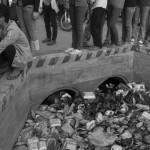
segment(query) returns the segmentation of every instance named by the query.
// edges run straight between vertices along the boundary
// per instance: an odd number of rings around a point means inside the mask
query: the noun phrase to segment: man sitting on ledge
[[[20,29],[14,21],[9,20],[9,8],[6,6],[2,4],[0,4],[0,28],[2,31],[0,37],[1,38],[0,45],[0,65],[3,61],[7,61],[10,68],[10,72],[8,78],[10,80],[16,79],[23,70],[28,61],[30,61],[32,57],[31,54],[30,47],[27,39],[25,35]]]

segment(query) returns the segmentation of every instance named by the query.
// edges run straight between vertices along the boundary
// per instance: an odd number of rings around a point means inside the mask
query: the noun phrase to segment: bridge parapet
[[[8,73],[4,73],[6,74],[0,79],[0,85],[1,83],[0,90],[0,112],[2,112],[5,108],[10,99],[15,93],[18,88],[20,88],[23,83],[23,82],[27,82],[26,79],[28,79],[30,77],[30,73],[35,71],[33,70],[35,69],[39,69],[44,67],[48,67],[53,68],[57,66],[64,65],[72,63],[77,63],[80,61],[88,61],[92,59],[107,57],[113,56],[121,54],[126,53],[133,50],[133,46],[131,45],[125,45],[121,47],[111,48],[105,48],[102,50],[96,50],[87,52],[83,52],[83,54],[81,55],[71,55],[62,53],[60,54],[56,54],[40,56],[33,58],[33,60],[27,64],[23,73],[17,79],[10,81],[11,80],[7,80],[7,77]],[[149,53],[150,51],[150,49],[145,49],[144,53]]]

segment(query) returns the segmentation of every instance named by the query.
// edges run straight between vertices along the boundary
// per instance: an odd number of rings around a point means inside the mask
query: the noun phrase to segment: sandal
[[[14,80],[18,78],[19,76],[23,71],[19,68],[14,68],[10,73],[8,77],[6,78],[9,80]]]

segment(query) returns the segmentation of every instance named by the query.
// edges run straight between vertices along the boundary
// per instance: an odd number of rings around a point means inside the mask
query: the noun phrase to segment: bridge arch
[[[69,87],[65,86],[67,87],[58,88],[52,91],[46,96],[42,99],[40,104],[48,103],[51,102],[49,103],[53,102],[53,101],[55,97],[59,97],[60,92],[65,92],[72,96],[73,98],[76,94],[77,96],[81,91],[78,89],[74,87]]]
[[[116,86],[120,84],[121,83],[125,84],[128,83],[127,77],[126,79],[124,76],[117,75],[113,75],[115,76],[108,77],[101,82],[98,86],[99,89],[105,89],[106,87],[105,86],[106,84],[110,84],[110,83],[115,85]]]

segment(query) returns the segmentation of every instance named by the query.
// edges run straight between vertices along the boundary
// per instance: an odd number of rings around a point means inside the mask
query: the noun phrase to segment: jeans
[[[138,40],[142,40],[143,42],[145,35],[145,31],[146,21],[149,10],[150,7],[148,6],[144,6],[142,7],[138,7],[136,8],[133,20],[133,38],[135,38],[136,40],[138,31],[137,28],[137,26],[139,22],[139,16],[140,18],[140,27],[138,36]]]
[[[145,36],[145,40],[149,40],[150,38],[150,11],[149,9],[149,13],[147,17],[146,28]]]
[[[76,49],[82,49],[83,41],[83,24],[85,17],[85,15],[87,7],[81,6],[77,6],[70,4],[70,15],[72,27],[72,47]]]
[[[132,37],[132,21],[136,8],[137,7],[126,7],[125,10],[125,22],[126,32],[125,36],[126,34],[125,38],[126,36],[126,41],[130,41],[130,40]]]
[[[90,26],[90,22],[91,18],[90,20],[92,14],[92,10],[91,6],[88,6],[88,10],[87,10],[89,14],[88,21],[87,19],[86,24],[83,35],[83,42],[88,43],[86,42],[90,41],[91,37],[91,31]]]
[[[36,25],[36,21],[32,19],[33,9],[33,7],[30,8],[26,7],[22,8],[22,7],[17,6],[17,15],[20,26],[20,27],[25,34],[27,38],[29,41],[29,42],[31,41],[35,41],[37,40]]]
[[[102,42],[103,28],[105,20],[106,13],[106,9],[105,9],[101,7],[98,7],[94,9],[93,8],[93,12],[91,18],[91,25],[90,23],[91,32],[93,40],[94,45],[100,48],[102,48]]]
[[[83,35],[83,42],[87,42],[90,41],[91,37],[91,32],[90,25],[90,21],[88,19],[88,22],[86,24]]]
[[[14,59],[16,53],[16,49],[15,49],[14,45],[10,45],[6,47],[4,51],[0,54],[0,64],[4,63],[3,62],[7,61],[10,67],[12,66],[12,63]]]
[[[107,29],[106,36],[105,40],[109,42],[110,40],[111,42],[111,36],[109,24],[108,18],[108,14],[107,17]]]
[[[120,14],[121,14],[122,9],[121,8],[117,8],[111,5],[108,5],[108,28],[110,28],[111,39],[111,43],[114,44],[116,44],[117,46],[119,39],[118,31],[116,25],[116,24]]]
[[[49,6],[47,6],[43,4],[43,8],[44,20],[46,32],[47,38],[51,39],[55,41],[56,41],[58,29],[57,31],[57,13],[52,9],[51,5]],[[51,30],[51,26],[52,28],[52,33]]]
[[[125,9],[125,7],[122,11],[121,15],[122,19],[122,38],[121,36],[122,42],[125,42],[126,40],[126,27],[125,22],[126,24],[125,18],[126,20],[125,16],[125,12],[126,14]]]

